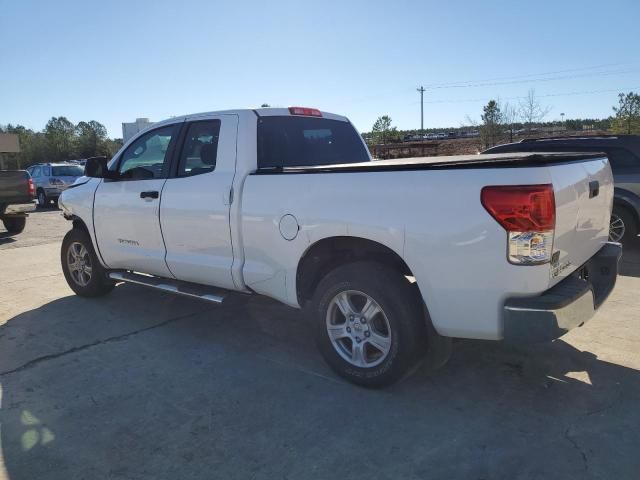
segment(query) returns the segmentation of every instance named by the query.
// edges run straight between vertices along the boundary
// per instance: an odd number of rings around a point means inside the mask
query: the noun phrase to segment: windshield
[[[80,166],[74,165],[70,165],[66,166],[56,166],[52,167],[52,176],[65,176],[78,177],[84,175],[84,168]]]
[[[310,166],[365,162],[370,160],[367,151],[359,134],[349,122],[320,118],[289,116],[271,116],[260,118],[258,126],[258,164],[259,168],[272,167]]]

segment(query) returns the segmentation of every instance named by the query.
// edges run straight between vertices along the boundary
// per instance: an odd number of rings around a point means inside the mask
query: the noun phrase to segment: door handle
[[[152,199],[158,199],[159,197],[159,192],[157,191],[146,191],[140,193],[140,198],[145,199],[147,198]]]
[[[599,182],[597,181],[591,181],[589,184],[589,198],[593,198],[599,195]]]

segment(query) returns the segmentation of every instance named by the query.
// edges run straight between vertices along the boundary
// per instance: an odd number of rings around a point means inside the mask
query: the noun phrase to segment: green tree
[[[65,117],[52,117],[47,123],[44,130],[44,134],[46,139],[49,161],[62,161],[70,159],[75,156],[76,136],[76,126]]]
[[[495,145],[498,142],[502,132],[502,113],[498,104],[495,100],[490,100],[483,108],[483,113],[481,117],[483,123],[480,129],[481,138],[485,148]]]
[[[77,153],[80,157],[85,158],[101,155],[108,153],[108,149],[105,143],[107,136],[106,128],[99,122],[92,120],[88,122],[80,121],[76,127],[77,137]]]
[[[123,145],[122,139],[111,139],[107,137],[106,127],[97,121],[81,122],[76,126],[63,117],[52,117],[43,131],[34,131],[23,126],[8,124],[0,127],[0,132],[18,134],[21,152],[15,155],[21,168],[25,168],[33,164],[71,159],[80,157],[101,156],[113,156]]]
[[[374,124],[372,128],[372,137],[376,143],[381,143],[385,144],[388,139],[398,136],[397,128],[391,126],[392,120],[387,114],[378,118]]]
[[[107,138],[104,144],[104,149],[105,149],[103,154],[108,157],[112,157],[123,145],[123,141],[121,138],[113,139]]]
[[[621,93],[617,96],[619,101],[618,106],[614,106],[615,117],[612,123],[612,130],[615,132],[629,134],[640,133],[640,95],[636,94],[633,92],[626,93],[628,94]]]
[[[21,125],[15,125],[8,124],[4,130],[8,133],[18,134],[21,153],[17,154],[21,168],[25,168],[35,163],[47,161],[47,147],[44,135],[40,132],[36,132]]]

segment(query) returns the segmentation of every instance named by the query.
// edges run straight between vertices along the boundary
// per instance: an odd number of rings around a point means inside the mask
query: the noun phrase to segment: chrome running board
[[[167,292],[199,299],[219,304],[222,303],[225,297],[228,292],[224,290],[183,281],[158,277],[127,271],[111,271],[108,275],[109,278],[117,282],[124,282],[136,284]]]

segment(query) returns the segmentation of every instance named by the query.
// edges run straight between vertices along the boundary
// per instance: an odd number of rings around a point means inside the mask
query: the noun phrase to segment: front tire
[[[2,221],[7,231],[12,234],[17,234],[21,233],[24,229],[26,225],[26,217],[12,217],[8,218],[4,218]]]
[[[77,295],[85,297],[95,297],[107,294],[114,288],[115,283],[109,280],[104,269],[98,259],[90,237],[86,231],[78,228],[73,228],[64,237],[61,249],[61,262],[64,275],[69,286]]]
[[[336,373],[353,383],[368,387],[382,387],[395,383],[412,371],[427,350],[427,332],[425,318],[420,300],[414,288],[400,272],[376,263],[361,261],[338,267],[320,281],[309,307],[313,320],[316,343],[325,360]]]

